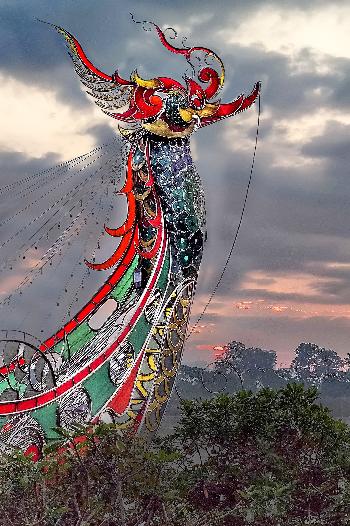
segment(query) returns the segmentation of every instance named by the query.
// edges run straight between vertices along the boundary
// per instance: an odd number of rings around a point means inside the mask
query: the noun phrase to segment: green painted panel
[[[90,328],[86,320],[70,333],[67,337],[69,347],[69,351],[71,356],[73,355],[95,336],[95,334]],[[68,349],[65,349],[65,353],[68,358]]]
[[[144,314],[143,313],[135,325],[128,338],[129,342],[133,345],[135,352],[136,357],[141,350],[152,326],[152,324],[147,322]]]
[[[68,350],[67,342],[64,340],[58,343],[54,348],[55,352],[63,355],[64,359],[69,358],[69,352],[71,356],[73,355],[95,336],[95,333],[90,328],[86,320],[82,323],[67,336],[69,346]],[[117,301],[122,301],[128,291],[133,284],[133,273],[139,262],[139,256],[137,255],[133,260],[130,266],[119,282],[111,292],[109,296],[113,298]]]
[[[88,325],[87,320],[79,325],[63,340],[54,346],[54,351],[62,355],[64,360],[73,355],[80,349],[89,341],[94,337],[94,333]]]
[[[139,260],[138,254],[133,260],[130,266],[114,289],[110,292],[110,297],[114,298],[117,301],[122,301],[130,287],[133,285],[133,277],[134,271],[137,267]]]
[[[62,438],[53,430],[58,427],[57,418],[57,411],[58,403],[52,403],[47,405],[42,408],[34,410],[32,415],[36,420],[44,429],[48,440],[53,440]]]
[[[109,362],[105,363],[96,371],[88,378],[83,382],[84,387],[87,391],[92,401],[92,415],[94,416],[102,407],[112,395],[115,391],[116,387],[111,381],[109,375]]]
[[[62,355],[66,356],[66,342],[63,340],[53,346],[53,351],[59,354],[64,354]]]
[[[163,290],[166,285],[167,285],[167,281],[170,263],[170,255],[169,251],[168,251],[165,258],[164,263],[162,267],[161,273],[158,280],[157,285],[159,289]]]
[[[8,389],[10,388],[9,383],[6,379],[0,382],[0,395]]]

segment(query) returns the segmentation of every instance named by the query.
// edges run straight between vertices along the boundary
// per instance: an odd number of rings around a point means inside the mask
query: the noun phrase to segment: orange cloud
[[[252,301],[240,301],[235,304],[235,307],[240,310],[248,310],[252,308]]]

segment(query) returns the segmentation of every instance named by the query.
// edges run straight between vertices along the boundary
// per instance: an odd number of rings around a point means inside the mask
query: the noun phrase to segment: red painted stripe
[[[74,378],[74,382],[75,384],[80,382],[81,381],[89,375],[89,371],[87,367],[76,374]]]
[[[99,291],[92,299],[91,301],[96,304],[99,304],[109,293],[112,289],[112,288],[111,284],[107,282]]]
[[[87,68],[94,73],[105,80],[109,81],[113,81],[112,77],[104,73],[95,67],[91,62],[86,56],[80,44],[76,38],[66,30],[63,30],[73,41],[78,55],[79,57]]]
[[[133,388],[139,368],[143,354],[141,353],[136,362],[128,378],[122,385],[113,398],[109,403],[107,407],[111,408],[118,414],[122,414],[125,410],[129,404]]]
[[[56,390],[50,390],[36,398],[37,402],[36,407],[38,407],[42,406],[55,399],[56,397]],[[17,411],[21,411],[23,410],[21,404],[21,402],[18,403]]]
[[[98,367],[104,363],[105,359],[106,359],[103,354],[99,356],[90,364],[90,371],[95,371]]]
[[[76,320],[75,319],[71,319],[65,326],[65,332],[68,333],[72,332],[72,331],[78,324]]]
[[[26,360],[22,357],[23,358],[16,359],[8,365],[0,367],[0,375],[5,376],[6,376],[11,372],[15,370],[18,366],[23,366],[26,364]]]
[[[21,400],[18,402],[17,409],[17,411],[20,406],[21,408],[21,410],[31,410],[35,408],[37,404],[37,397],[35,398],[31,398],[23,400]]]
[[[5,402],[7,403],[0,403],[0,413],[1,415],[6,414],[15,413],[17,410],[17,403],[9,402]]]
[[[63,384],[59,386],[55,389],[55,396],[57,397],[62,395],[66,390],[65,384]]]
[[[61,330],[57,332],[56,337],[56,338],[58,341],[64,338],[65,334],[64,329],[61,329]]]
[[[41,351],[45,351],[54,346],[58,332],[56,335],[51,337],[39,346],[39,348]],[[60,331],[61,332],[62,328]]]
[[[77,314],[76,319],[78,322],[79,323],[83,320],[94,310],[96,306],[94,303],[90,302]]]

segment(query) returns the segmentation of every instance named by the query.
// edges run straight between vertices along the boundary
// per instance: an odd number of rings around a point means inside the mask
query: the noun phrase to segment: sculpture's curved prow
[[[105,262],[85,262],[93,271],[113,270],[101,288],[79,312],[50,338],[27,351],[25,342],[19,345],[16,359],[3,366],[0,372],[11,388],[11,378],[19,368],[23,374],[16,399],[8,399],[5,388],[0,396],[0,448],[19,447],[38,458],[44,443],[57,437],[55,429],[59,426],[70,430],[74,424],[104,421],[113,422],[123,429],[142,430],[152,433],[157,429],[172,387],[180,361],[205,238],[205,209],[201,184],[190,155],[189,136],[194,130],[248,108],[258,97],[260,86],[259,82],[249,97],[241,96],[229,105],[210,101],[224,82],[224,71],[221,59],[204,47],[177,49],[169,44],[160,28],[155,26],[161,41],[170,51],[181,54],[189,61],[195,50],[214,57],[220,67],[219,73],[207,65],[198,73],[198,81],[207,84],[205,90],[194,79],[186,79],[186,87],[167,76],[143,81],[135,71],[128,82],[117,74],[107,75],[95,67],[87,58],[78,41],[64,29],[55,26],[66,40],[78,74],[103,110],[114,118],[138,125],[127,137],[129,148],[125,184],[121,191],[127,198],[128,214],[122,227],[105,226],[106,233],[121,240],[115,251]],[[129,106],[123,113],[114,112],[127,101]]]

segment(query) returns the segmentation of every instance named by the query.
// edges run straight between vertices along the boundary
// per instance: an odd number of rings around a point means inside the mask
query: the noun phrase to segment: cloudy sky
[[[181,78],[184,65],[179,57],[171,56],[163,49],[156,37],[131,21],[130,10],[138,20],[152,20],[162,27],[174,27],[181,38],[187,36],[186,44],[210,47],[224,60],[227,76],[221,100],[230,101],[243,91],[249,93],[256,80],[262,80],[262,114],[255,171],[245,216],[236,247],[223,281],[198,329],[187,342],[185,362],[211,361],[217,349],[231,339],[277,351],[279,363],[288,363],[296,346],[303,341],[311,341],[345,355],[350,349],[350,243],[348,237],[350,222],[350,189],[349,178],[350,142],[350,6],[348,1],[325,2],[313,0],[273,1],[144,0],[140,1],[93,0],[17,0],[13,2],[0,0],[0,128],[0,186],[16,177],[45,168],[84,153],[113,136],[117,127],[93,105],[82,89],[59,35],[34,19],[44,19],[64,27],[78,38],[93,63],[109,74],[117,68],[125,78],[136,68],[144,78],[163,75]],[[220,273],[230,247],[240,215],[253,152],[257,113],[255,109],[197,132],[192,140],[192,151],[207,195],[208,238],[193,313],[195,318],[201,311]],[[6,290],[0,275],[0,292]]]

